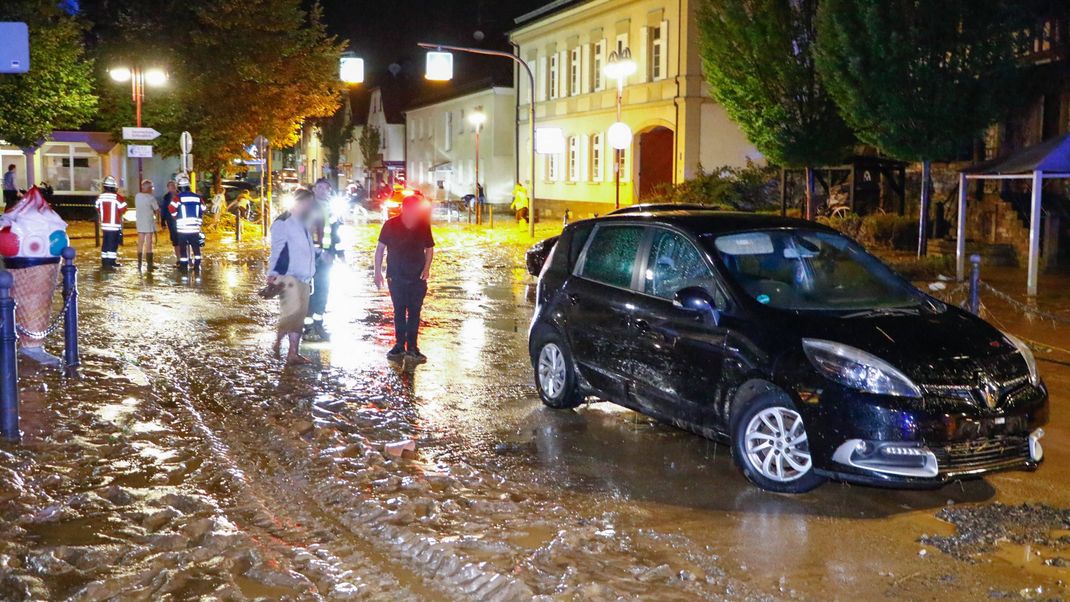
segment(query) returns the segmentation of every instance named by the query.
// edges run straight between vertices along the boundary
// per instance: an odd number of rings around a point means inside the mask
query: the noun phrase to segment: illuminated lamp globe
[[[130,80],[132,76],[132,72],[129,68],[123,67],[117,67],[109,70],[109,75],[114,81],[122,83]]]
[[[616,150],[624,150],[630,147],[633,139],[633,135],[629,126],[622,122],[616,122],[610,126],[606,133],[611,147]]]

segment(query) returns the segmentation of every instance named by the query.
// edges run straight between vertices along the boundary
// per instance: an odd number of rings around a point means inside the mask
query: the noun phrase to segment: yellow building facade
[[[701,165],[707,172],[721,166],[742,166],[749,160],[762,164],[763,158],[711,96],[702,72],[696,14],[698,2],[686,0],[558,0],[519,18],[510,38],[535,74],[536,127],[559,128],[564,136],[563,152],[536,156],[535,194],[544,209],[558,214],[568,207],[576,217],[612,210],[618,197],[613,168],[615,154],[606,133],[617,120],[617,83],[604,72],[612,52],[629,49],[637,71],[624,81],[620,116],[634,134],[630,146],[621,153],[619,197],[622,207],[651,198],[657,191],[692,177]],[[516,83],[520,105],[520,174],[526,180],[531,158],[528,124],[530,84],[522,71]]]

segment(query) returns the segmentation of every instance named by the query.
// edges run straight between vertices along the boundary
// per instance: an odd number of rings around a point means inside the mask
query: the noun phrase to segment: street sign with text
[[[142,127],[122,127],[122,134],[124,140],[141,140],[146,141],[153,140],[161,135],[159,132],[152,128]]]
[[[127,154],[128,158],[153,158],[153,147],[150,145],[127,145]]]

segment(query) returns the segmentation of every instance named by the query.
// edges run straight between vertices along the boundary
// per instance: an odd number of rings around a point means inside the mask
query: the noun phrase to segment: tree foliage
[[[358,145],[361,151],[363,158],[365,167],[370,168],[376,165],[379,161],[380,150],[382,146],[382,142],[381,133],[377,127],[369,125],[365,125],[358,139]]]
[[[326,151],[327,164],[332,168],[337,168],[340,158],[342,148],[349,144],[353,139],[353,135],[356,124],[351,120],[351,113],[347,104],[344,101],[342,106],[330,117],[313,119],[313,123],[318,130],[321,143]]]
[[[30,36],[30,71],[25,74],[0,74],[0,139],[26,148],[46,138],[54,130],[79,127],[91,119],[97,107],[97,97],[93,92],[93,63],[86,55],[82,40],[84,26],[78,19],[60,9],[57,3],[46,0],[5,0],[0,6],[0,21],[22,21],[28,24]]]
[[[194,138],[193,153],[198,167],[217,171],[245,153],[245,149],[259,135],[264,135],[276,149],[296,143],[302,121],[332,115],[338,107],[340,89],[336,71],[342,44],[326,32],[318,4],[305,11],[301,0],[197,0],[153,2],[142,0],[112,0],[86,7],[92,21],[102,64],[132,63],[165,65],[171,76],[165,89],[147,88],[143,123],[164,133],[156,142],[162,154],[178,153],[178,134],[189,130]],[[131,122],[130,97],[110,90],[100,122],[112,132]]]
[[[814,57],[818,0],[705,0],[699,11],[699,26],[703,67],[714,97],[758,149],[771,161],[782,166],[805,167],[841,162],[855,140],[817,74]]]
[[[817,69],[841,110],[841,114],[861,140],[899,159],[929,161],[952,156],[998,117],[1012,99],[1019,74],[1016,36],[1025,26],[1021,6],[1010,0],[823,0],[818,13]]]

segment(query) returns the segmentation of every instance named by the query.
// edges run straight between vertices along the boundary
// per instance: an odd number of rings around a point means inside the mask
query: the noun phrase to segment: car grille
[[[996,437],[994,438],[955,443],[942,447],[934,447],[930,448],[936,457],[941,474],[951,475],[980,472],[1016,466],[1027,463],[1030,458],[1028,437]]]
[[[1030,394],[1028,370],[1018,354],[1008,354],[987,358],[950,361],[943,365],[930,365],[923,370],[919,380],[926,399],[930,401],[948,403],[965,403],[984,408],[994,409],[1015,405],[1021,397]]]

